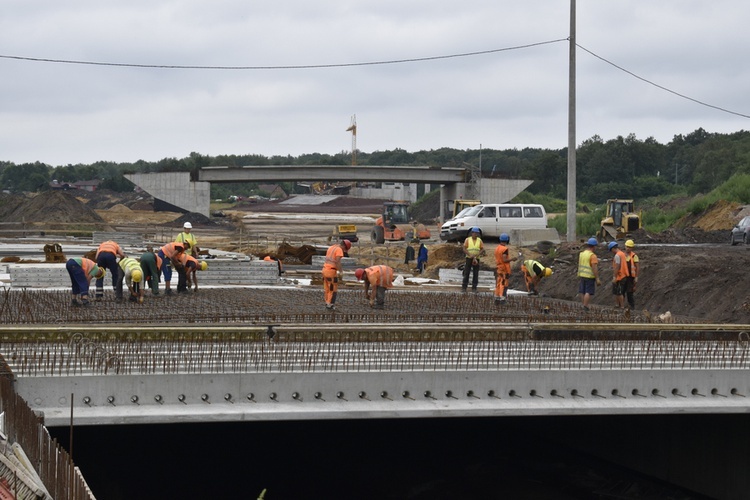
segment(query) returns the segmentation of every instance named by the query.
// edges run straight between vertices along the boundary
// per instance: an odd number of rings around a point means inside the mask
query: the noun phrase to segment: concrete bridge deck
[[[3,328],[0,333],[7,369],[15,375],[17,390],[50,426],[68,425],[73,404],[75,421],[80,425],[261,420],[400,418],[521,415],[646,414],[693,413],[747,413],[750,409],[750,360],[748,356],[748,325],[625,325],[561,323],[557,324],[417,324],[233,326],[71,327],[42,326]]]

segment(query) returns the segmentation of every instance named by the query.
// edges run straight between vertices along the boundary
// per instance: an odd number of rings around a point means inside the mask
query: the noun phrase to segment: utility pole
[[[577,241],[576,228],[576,0],[570,0],[570,27],[569,50],[569,89],[568,112],[569,116],[568,123],[568,151],[567,158],[568,164],[567,187],[567,241],[570,243]]]

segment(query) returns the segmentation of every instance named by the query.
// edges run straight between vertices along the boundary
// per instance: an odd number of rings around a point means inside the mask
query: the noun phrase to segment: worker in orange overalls
[[[126,256],[119,244],[113,241],[105,241],[98,246],[95,258],[97,266],[108,269],[112,275],[112,285],[115,292],[115,298],[119,301],[123,299],[123,294],[122,287],[118,289],[117,285],[121,271],[117,262],[117,258],[125,258]],[[96,301],[103,300],[104,290],[104,283],[103,278],[96,279]]]
[[[499,244],[495,250],[496,270],[496,287],[494,292],[495,302],[496,305],[505,303],[507,299],[508,284],[511,271],[511,262],[517,260],[517,257],[510,257],[509,252],[509,247],[510,239],[508,233],[502,233],[499,238]]]
[[[626,291],[627,279],[629,275],[625,253],[621,250],[620,250],[617,242],[613,241],[608,244],[608,249],[614,254],[613,261],[613,284],[612,288],[616,303],[616,307],[620,308],[624,308],[624,304]]]
[[[633,240],[627,240],[625,243],[625,252],[628,271],[629,276],[628,276],[626,284],[626,295],[630,310],[635,309],[634,293],[636,289],[636,285],[638,280],[639,270],[639,258],[634,250],[635,244]]]
[[[334,311],[339,281],[343,278],[343,274],[341,260],[351,248],[351,241],[344,239],[337,244],[329,247],[326,253],[322,274],[325,295],[326,309]]]
[[[355,271],[355,276],[358,281],[364,280],[364,290],[366,299],[368,299],[371,307],[378,309],[383,309],[386,290],[392,288],[394,276],[394,272],[393,268],[383,265],[376,265],[364,269],[360,268]]]
[[[184,253],[185,247],[184,243],[171,242],[161,247],[156,255],[162,259],[162,265],[160,271],[164,275],[165,285],[165,294],[171,296],[172,292],[170,284],[172,275],[172,267],[176,267],[174,269],[183,268],[180,259],[181,254]]]

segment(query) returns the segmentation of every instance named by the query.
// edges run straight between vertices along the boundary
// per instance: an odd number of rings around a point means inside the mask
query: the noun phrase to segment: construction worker
[[[428,250],[424,243],[420,243],[420,246],[418,251],[417,260],[417,270],[420,274],[424,273],[428,260]]]
[[[538,286],[542,279],[542,278],[551,276],[553,273],[552,269],[544,266],[536,260],[529,259],[524,261],[522,267],[526,285],[527,292],[532,295],[538,295]]]
[[[639,270],[639,258],[634,250],[635,244],[633,240],[627,240],[625,243],[625,248],[626,262],[628,271],[628,275],[626,283],[626,297],[630,310],[635,309],[634,293],[636,289],[636,285],[638,280]]]
[[[197,241],[196,237],[192,233],[192,224],[189,222],[185,222],[183,225],[183,232],[179,233],[174,242],[181,243],[186,243],[190,246],[185,245],[185,253],[186,253],[196,258],[198,258],[200,251],[197,245]]]
[[[509,247],[510,239],[508,233],[502,233],[499,238],[499,243],[495,250],[496,272],[496,285],[494,295],[496,304],[503,304],[507,299],[507,295],[509,282],[509,278],[511,273],[511,262],[517,260],[516,256],[510,257],[510,251]]]
[[[161,247],[156,255],[163,260],[160,271],[164,275],[165,285],[165,295],[171,295],[172,293],[170,284],[172,275],[172,267],[185,270],[180,261],[180,256],[185,250],[184,243],[171,242]]]
[[[100,244],[95,255],[96,264],[99,266],[109,270],[112,275],[112,285],[115,292],[115,298],[119,301],[123,299],[122,288],[117,289],[117,284],[119,279],[120,269],[117,263],[117,258],[125,258],[126,256],[121,247],[115,242],[110,240]],[[96,280],[96,301],[103,300],[104,290],[104,285],[103,278]]]
[[[122,296],[123,286],[123,281],[125,282],[129,291],[129,301],[143,303],[145,290],[142,285],[143,273],[139,262],[133,258],[127,257],[119,260],[120,273],[118,279],[117,288],[119,291],[120,296]]]
[[[481,232],[478,227],[472,227],[470,233],[470,237],[466,238],[463,245],[463,251],[466,257],[463,273],[462,292],[467,292],[470,273],[473,273],[472,282],[472,291],[476,292],[478,287],[479,261],[479,257],[485,254],[482,240],[479,236]]]
[[[152,246],[148,246],[146,252],[140,256],[140,264],[144,281],[151,289],[152,295],[157,296],[159,295],[159,291],[160,271],[162,263],[162,259],[154,252]]]
[[[594,251],[598,243],[597,239],[593,237],[588,239],[586,244],[587,248],[580,252],[578,268],[579,286],[578,292],[582,297],[583,308],[587,310],[591,298],[595,293],[596,286],[601,284],[598,267],[599,260]]]
[[[609,251],[614,255],[613,260],[613,270],[612,289],[617,308],[624,308],[627,281],[628,275],[629,277],[625,253],[620,249],[618,243],[614,241],[608,244]]]
[[[180,281],[178,281],[178,294],[181,290],[186,291],[192,288],[193,283],[194,285],[194,291],[198,292],[198,282],[196,273],[198,270],[205,271],[209,265],[204,261],[199,261],[195,258],[185,253],[182,253],[180,259],[182,265],[183,265],[185,272],[185,283],[181,283],[182,275],[180,277]]]
[[[369,300],[370,306],[377,309],[383,309],[386,289],[392,288],[392,284],[394,277],[394,272],[393,268],[383,265],[375,265],[362,270],[362,268],[355,270],[355,276],[358,281],[364,280],[364,290],[366,299]]]
[[[105,275],[105,269],[96,265],[96,263],[92,260],[82,257],[69,259],[66,264],[66,269],[71,279],[72,287],[72,298],[71,305],[76,306],[89,306],[90,304],[88,297],[90,282],[92,278],[103,279]],[[80,297],[80,302],[76,299]]]
[[[334,311],[339,281],[343,280],[343,274],[341,260],[351,247],[351,241],[344,239],[337,244],[329,247],[326,254],[322,273],[326,305],[326,309]]]

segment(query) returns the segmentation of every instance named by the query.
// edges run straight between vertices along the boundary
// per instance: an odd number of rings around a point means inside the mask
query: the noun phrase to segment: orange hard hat
[[[363,279],[364,273],[365,275],[365,270],[361,268],[359,268],[355,270],[355,276],[358,281]]]

